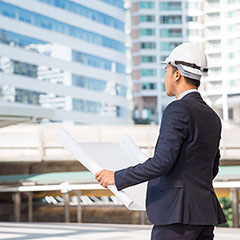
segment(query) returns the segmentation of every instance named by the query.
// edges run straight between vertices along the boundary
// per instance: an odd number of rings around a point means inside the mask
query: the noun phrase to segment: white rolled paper
[[[99,164],[95,161],[86,153],[85,152],[83,148],[65,129],[61,129],[57,134],[57,140],[61,143],[63,147],[73,154],[74,157],[79,161],[91,172],[95,175],[98,172],[102,170],[102,169]],[[120,199],[120,200],[126,207],[130,209],[131,205],[133,204],[133,200],[132,200],[122,191],[118,191],[115,185],[112,185],[108,186],[109,190]]]

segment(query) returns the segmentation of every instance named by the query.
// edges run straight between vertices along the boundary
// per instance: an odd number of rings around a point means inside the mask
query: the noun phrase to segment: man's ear
[[[181,77],[180,71],[178,69],[175,73],[175,80],[178,81],[179,81],[179,80]]]

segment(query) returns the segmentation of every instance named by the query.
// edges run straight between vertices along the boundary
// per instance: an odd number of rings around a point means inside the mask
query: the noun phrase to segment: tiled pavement
[[[151,226],[143,225],[121,225],[99,224],[86,224],[68,223],[70,224],[62,223],[22,223],[4,222],[0,222],[0,239],[3,240],[7,239],[10,240],[26,240],[30,239],[39,240],[149,240],[150,238]],[[240,229],[217,228],[215,232],[215,240],[240,240]]]

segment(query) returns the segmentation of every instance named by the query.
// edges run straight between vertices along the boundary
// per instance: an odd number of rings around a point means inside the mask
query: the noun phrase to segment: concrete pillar
[[[145,211],[139,211],[140,224],[143,225],[145,224]]]
[[[81,191],[75,191],[74,193],[76,194],[77,198],[78,205],[77,206],[77,222],[80,223],[82,222],[82,208],[80,198],[81,195]]]
[[[32,192],[29,192],[25,193],[28,199],[28,222],[32,222],[33,220],[33,208],[32,204],[33,194]]]
[[[69,192],[66,192],[62,193],[65,203],[64,206],[64,215],[65,221],[66,223],[70,222],[70,216],[69,201],[70,201]]]
[[[230,191],[230,196],[232,204],[232,208],[233,220],[233,227],[235,228],[239,228],[239,206],[238,189],[236,188],[232,188]]]
[[[20,222],[21,214],[21,193],[19,192],[15,192],[17,193],[13,193],[12,197],[14,202],[14,219],[16,222]]]

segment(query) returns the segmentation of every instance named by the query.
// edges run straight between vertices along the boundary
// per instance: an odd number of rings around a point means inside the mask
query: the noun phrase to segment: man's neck
[[[178,99],[179,95],[180,95],[184,92],[191,89],[195,89],[198,90],[198,88],[193,86],[188,86],[190,87],[185,87],[181,89],[177,90],[177,92],[175,96],[176,96],[176,99]]]

